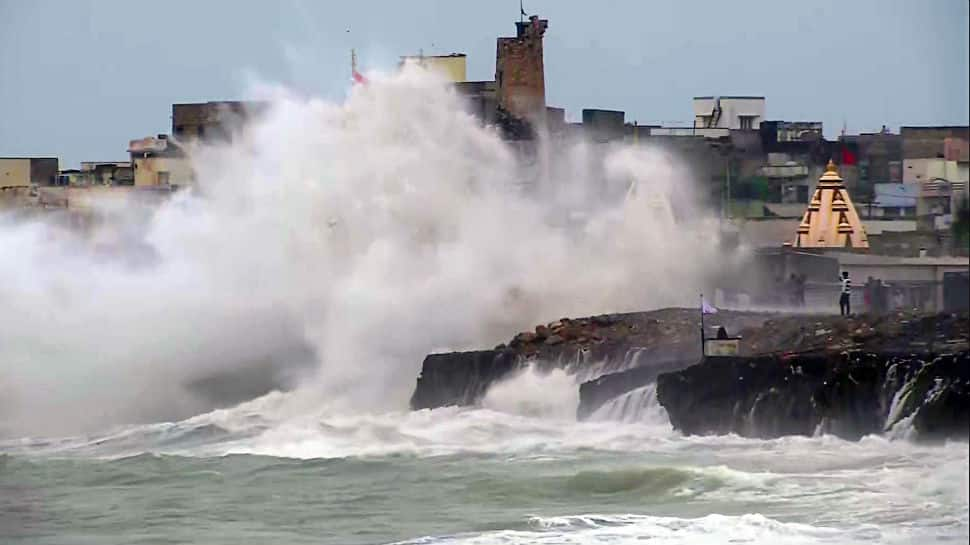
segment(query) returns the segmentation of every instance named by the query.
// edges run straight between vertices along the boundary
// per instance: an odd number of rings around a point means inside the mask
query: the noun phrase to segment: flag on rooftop
[[[356,52],[352,48],[351,53],[351,58],[352,78],[355,84],[367,84],[368,82],[367,78],[360,73],[357,69],[357,63]]]

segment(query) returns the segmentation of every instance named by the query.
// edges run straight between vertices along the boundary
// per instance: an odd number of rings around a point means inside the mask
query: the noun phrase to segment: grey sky
[[[122,160],[128,140],[169,130],[171,103],[242,98],[252,77],[285,83],[305,92],[340,98],[348,88],[349,48],[357,47],[363,67],[392,67],[401,54],[467,52],[470,79],[492,79],[496,36],[513,34],[518,14],[517,0],[302,1],[176,0],[154,3],[107,0],[0,0],[0,155],[56,155],[65,167],[83,160]],[[966,0],[863,0],[615,1],[526,0],[526,10],[550,19],[545,52],[547,95],[550,105],[566,107],[568,118],[577,119],[584,106],[626,110],[628,121],[689,123],[693,95],[765,94],[769,119],[823,120],[828,135],[837,134],[845,119],[850,132],[879,130],[880,125],[967,124],[970,117],[970,3]]]

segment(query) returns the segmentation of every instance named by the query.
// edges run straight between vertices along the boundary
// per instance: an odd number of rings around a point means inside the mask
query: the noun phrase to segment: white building
[[[758,130],[765,116],[765,98],[752,96],[706,96],[693,98],[693,105],[696,128],[714,128],[752,130]]]

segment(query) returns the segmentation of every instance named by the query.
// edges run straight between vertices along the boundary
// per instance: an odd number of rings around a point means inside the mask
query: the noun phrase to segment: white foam
[[[579,399],[578,385],[575,376],[568,374],[563,369],[553,369],[547,372],[539,371],[534,364],[491,386],[482,401],[482,406],[488,409],[511,414],[541,418],[553,418],[570,421],[575,420]]]
[[[645,386],[635,389],[606,402],[590,415],[590,420],[609,421],[615,421],[646,424],[661,427],[670,427],[670,422],[666,411],[659,403],[656,396],[656,383],[651,383]]]
[[[875,527],[860,527],[849,530],[798,523],[777,521],[758,514],[749,514],[738,516],[712,515],[696,518],[663,517],[631,514],[590,514],[584,515],[553,517],[533,517],[530,522],[532,530],[508,530],[478,534],[421,538],[398,543],[401,545],[479,545],[500,543],[509,544],[597,544],[621,545],[645,543],[667,545],[697,545],[734,543],[774,545],[782,543],[790,545],[829,543],[844,545],[882,543],[884,535]]]

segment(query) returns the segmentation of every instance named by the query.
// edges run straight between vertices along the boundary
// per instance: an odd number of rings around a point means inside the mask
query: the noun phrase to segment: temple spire
[[[810,200],[797,231],[793,246],[804,248],[837,248],[868,249],[869,245],[864,227],[834,162],[830,159]]]

